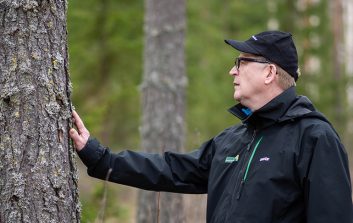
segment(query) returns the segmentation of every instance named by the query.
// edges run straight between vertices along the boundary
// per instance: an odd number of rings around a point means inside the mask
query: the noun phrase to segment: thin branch
[[[159,223],[160,213],[160,200],[161,192],[158,192],[157,203],[157,223]]]
[[[108,181],[110,177],[112,170],[112,168],[110,168],[107,173],[104,184],[104,191],[103,198],[101,202],[101,208],[95,221],[95,223],[104,223],[105,212],[107,200],[107,193]]]

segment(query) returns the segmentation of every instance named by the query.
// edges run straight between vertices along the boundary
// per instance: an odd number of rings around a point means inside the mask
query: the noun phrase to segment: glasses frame
[[[264,63],[271,64],[271,62],[267,60],[258,59],[245,57],[237,57],[236,59],[235,57],[235,61],[234,63],[237,70],[239,70],[241,61],[253,62],[260,63]]]

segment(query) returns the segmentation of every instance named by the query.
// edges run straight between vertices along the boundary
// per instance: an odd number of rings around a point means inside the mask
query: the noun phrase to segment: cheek
[[[262,87],[263,85],[261,81],[259,80],[253,80],[251,83],[251,87],[253,92],[256,93],[261,92],[263,87]]]
[[[256,92],[259,86],[259,84],[258,80],[252,78],[248,78],[242,83],[246,83],[242,85],[242,90],[245,92],[251,93]]]
[[[244,76],[242,81],[242,85],[247,87],[245,88],[248,89],[248,88],[253,86],[254,85],[254,81],[251,77],[247,76]]]

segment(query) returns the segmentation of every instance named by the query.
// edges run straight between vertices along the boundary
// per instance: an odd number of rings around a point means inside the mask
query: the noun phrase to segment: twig
[[[108,181],[110,177],[112,170],[112,168],[110,168],[107,173],[104,184],[104,191],[103,198],[101,204],[101,208],[95,221],[95,223],[104,223],[105,212],[107,200],[107,193]]]
[[[159,223],[160,215],[160,206],[161,192],[158,192],[157,201],[157,223]],[[163,147],[161,149],[162,155],[165,151],[165,145],[163,145]]]
[[[157,201],[157,223],[159,223],[160,213],[160,200],[161,192],[158,192]]]

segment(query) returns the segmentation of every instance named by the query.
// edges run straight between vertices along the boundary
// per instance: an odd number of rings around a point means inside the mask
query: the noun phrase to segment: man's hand
[[[90,134],[88,130],[85,127],[83,122],[79,116],[74,110],[73,113],[73,121],[76,127],[77,127],[77,132],[75,128],[70,129],[70,136],[74,142],[74,143],[77,151],[83,150],[82,149],[86,144],[89,138]]]

